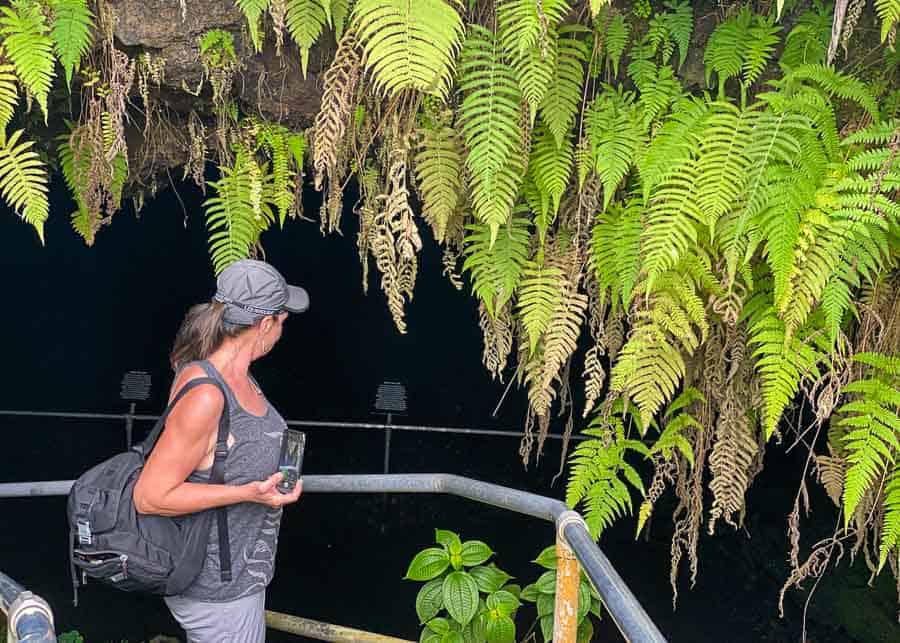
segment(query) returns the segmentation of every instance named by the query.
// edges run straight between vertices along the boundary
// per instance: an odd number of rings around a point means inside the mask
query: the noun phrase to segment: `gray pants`
[[[260,591],[248,596],[225,602],[205,602],[178,596],[168,596],[164,599],[172,614],[186,632],[188,643],[265,643],[265,591]]]

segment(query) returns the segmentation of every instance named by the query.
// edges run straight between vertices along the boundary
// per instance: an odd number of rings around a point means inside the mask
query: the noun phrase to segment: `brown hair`
[[[176,371],[185,364],[192,361],[205,359],[212,353],[219,348],[226,337],[234,337],[247,328],[224,321],[225,304],[213,301],[192,306],[185,316],[178,331],[169,357],[171,366]]]

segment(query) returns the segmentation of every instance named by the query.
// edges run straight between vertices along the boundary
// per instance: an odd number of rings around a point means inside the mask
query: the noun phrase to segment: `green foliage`
[[[875,10],[881,20],[881,40],[884,42],[893,28],[900,24],[900,0],[874,0]]]
[[[571,141],[565,141],[562,146],[558,146],[556,141],[549,129],[542,122],[534,133],[528,172],[539,194],[540,200],[539,208],[535,212],[540,244],[544,243],[546,231],[555,219],[559,210],[561,198],[569,182],[573,159],[573,147]]]
[[[13,64],[17,75],[24,86],[38,103],[44,115],[45,123],[48,117],[47,102],[53,79],[55,59],[53,55],[54,43],[50,36],[50,30],[40,5],[32,0],[14,0],[10,6],[0,7],[0,36],[2,36],[2,51]]]
[[[241,10],[247,20],[251,40],[257,52],[261,52],[264,35],[262,19],[270,4],[270,0],[234,0],[235,5]]]
[[[640,243],[642,228],[641,218],[643,210],[640,200],[635,197],[623,204],[617,203],[599,215],[592,232],[591,245],[591,265],[595,273],[600,292],[601,304],[609,300],[614,308],[621,307],[626,310],[630,307],[632,293],[641,268]]]
[[[425,626],[419,641],[439,642],[449,640],[468,642],[487,641],[501,643],[512,643],[516,640],[514,620],[519,604],[519,586],[507,582],[513,578],[492,563],[486,564],[494,553],[487,544],[476,540],[463,542],[457,534],[451,531],[435,529],[435,541],[440,547],[430,547],[418,553],[413,559],[404,578],[410,580],[427,581],[417,594],[415,607],[419,622]]]
[[[549,546],[543,550],[533,562],[547,570],[537,581],[523,588],[520,597],[522,601],[535,603],[543,640],[548,642],[553,640],[554,612],[556,588],[557,559],[555,546]],[[599,596],[582,569],[580,575],[577,620],[578,625],[576,639],[580,643],[588,643],[592,640],[594,628],[592,616],[600,620],[602,613],[602,604]]]
[[[463,160],[458,132],[450,125],[449,114],[445,112],[432,119],[423,119],[420,129],[422,136],[419,150],[414,159],[415,170],[418,188],[422,195],[423,205],[422,214],[432,225],[438,243],[444,243],[448,223],[458,209],[464,182],[463,169]]]
[[[215,29],[205,32],[199,39],[200,57],[208,69],[220,69],[232,66],[237,60],[233,35],[229,32],[221,29]]]
[[[414,89],[441,97],[448,95],[453,69],[453,61],[464,33],[463,25],[455,0],[423,0],[412,2],[405,0],[358,0],[353,10],[353,24],[363,45],[367,68],[374,74],[375,88],[391,93]]]
[[[528,260],[529,220],[520,207],[513,215],[507,225],[502,228],[492,244],[492,232],[486,224],[467,224],[468,233],[464,241],[464,253],[466,257],[463,268],[471,273],[473,284],[473,291],[479,299],[483,301],[492,317],[510,300],[518,287],[525,264]]]
[[[80,62],[89,49],[92,41],[92,31],[94,27],[94,17],[87,5],[86,0],[50,0],[50,6],[53,14],[51,35],[56,53],[65,73],[67,85],[71,87],[71,82],[73,71],[77,70]]]
[[[541,115],[556,139],[559,146],[563,145],[569,131],[572,127],[581,101],[585,73],[584,64],[587,59],[587,47],[581,37],[588,30],[575,26],[568,26],[560,29],[559,37],[556,41],[556,50],[555,54],[556,66],[552,81],[545,94],[540,109]]]
[[[20,141],[23,131],[18,129],[1,142],[0,147],[0,193],[9,206],[27,222],[34,227],[42,243],[44,239],[43,234],[43,227],[49,212],[47,189],[48,180],[45,167],[37,153],[33,148],[35,142],[26,140]]]
[[[14,66],[7,64],[0,64],[0,140],[5,139],[6,128],[13,116],[19,100]]]
[[[572,509],[582,503],[588,529],[595,539],[618,518],[632,513],[632,498],[626,482],[641,494],[645,493],[639,474],[625,459],[630,451],[647,456],[648,448],[639,440],[626,438],[626,421],[630,427],[635,423],[640,425],[642,421],[633,408],[618,401],[609,415],[600,414],[594,417],[582,434],[590,438],[578,443],[569,458],[571,470],[566,493],[566,502]]]
[[[492,243],[500,227],[509,219],[522,176],[521,137],[519,126],[521,94],[512,68],[503,61],[498,43],[493,34],[480,26],[470,25],[459,65],[460,80],[459,85],[464,95],[459,114],[461,129],[468,150],[466,164],[471,180],[471,200],[476,218],[490,227]]]
[[[706,80],[708,85],[713,72],[717,77],[720,97],[724,95],[724,87],[727,80],[731,78],[741,76],[743,86],[749,86],[757,80],[771,57],[779,41],[778,34],[781,30],[772,23],[771,19],[753,14],[746,5],[741,12],[719,25],[714,31],[705,50]]]
[[[591,168],[599,177],[603,185],[603,208],[607,208],[615,195],[617,189],[633,166],[637,156],[646,143],[646,134],[631,94],[622,95],[609,91],[597,97],[587,111],[585,118],[585,131],[589,144],[589,156]]]
[[[307,74],[309,53],[311,48],[318,39],[326,22],[330,18],[327,14],[330,4],[321,0],[286,0],[286,9],[285,24],[292,38],[299,48],[301,55],[301,67],[304,78]]]
[[[84,639],[82,635],[76,630],[72,630],[60,634],[57,639],[57,643],[84,643]]]

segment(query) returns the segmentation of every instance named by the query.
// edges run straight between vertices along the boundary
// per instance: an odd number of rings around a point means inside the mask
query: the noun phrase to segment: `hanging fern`
[[[464,241],[464,253],[466,257],[463,268],[471,274],[474,294],[484,303],[488,313],[494,319],[498,312],[512,297],[519,285],[523,269],[528,259],[529,219],[523,209],[519,208],[513,215],[507,225],[501,228],[492,245],[492,232],[488,226],[480,223],[467,225],[468,233]]]
[[[81,60],[90,48],[94,26],[94,17],[87,5],[86,0],[51,0],[50,5],[53,15],[51,36],[53,40],[56,53],[65,73],[67,86],[71,86],[71,82],[73,71],[77,70]]]
[[[892,30],[895,29],[900,22],[900,0],[874,0],[875,9],[881,21],[881,41],[884,42],[888,37]]]
[[[48,217],[49,209],[47,190],[48,179],[45,168],[38,155],[33,149],[34,141],[20,141],[23,131],[18,129],[0,144],[0,193],[9,206],[14,210],[28,223],[34,227],[42,243],[44,239],[44,223]]]
[[[622,417],[615,415],[608,416],[598,415],[581,434],[590,438],[578,443],[569,458],[571,471],[566,493],[566,503],[573,508],[582,505],[589,531],[596,540],[618,518],[632,513],[632,498],[626,482],[644,496],[644,488],[638,473],[625,459],[630,452],[645,456],[649,454],[648,448],[639,440],[627,439]],[[613,407],[613,413],[622,413],[624,409],[620,403]],[[634,418],[628,413],[622,414],[630,423]]]
[[[6,128],[12,118],[19,100],[14,66],[7,64],[0,64],[0,141],[5,140]]]
[[[637,281],[641,265],[640,248],[642,206],[639,199],[633,197],[624,205],[617,203],[599,215],[592,232],[591,247],[591,265],[595,273],[600,290],[601,306],[608,300],[615,307],[629,308],[634,287]]]
[[[896,464],[888,478],[884,492],[884,514],[879,552],[878,572],[880,572],[892,552],[896,553],[900,544],[900,464]]]
[[[541,336],[547,328],[561,296],[560,287],[560,282],[563,277],[562,271],[559,267],[552,265],[546,265],[538,261],[532,260],[526,263],[523,269],[517,297],[517,307],[528,338],[528,344],[531,352],[533,353]]]
[[[359,0],[353,10],[353,23],[364,48],[367,68],[374,74],[376,88],[395,94],[409,88],[442,97],[448,95],[453,69],[453,65],[464,31],[456,0],[415,0]]]
[[[587,59],[587,47],[580,36],[590,31],[578,26],[567,26],[560,29],[555,58],[557,63],[552,84],[548,88],[540,109],[543,118],[556,139],[558,145],[562,146],[567,134],[574,124],[576,114],[581,103],[585,72],[584,65]]]
[[[585,131],[590,143],[590,156],[593,169],[603,183],[603,209],[607,208],[614,197],[617,189],[633,165],[639,153],[646,143],[645,131],[638,116],[630,94],[620,95],[613,92],[606,92],[597,98],[588,109],[585,119]]]
[[[490,227],[493,238],[509,217],[522,177],[522,162],[520,158],[521,134],[519,128],[521,95],[512,70],[502,59],[496,39],[492,33],[479,26],[471,25],[459,66],[460,78],[459,87],[465,93],[459,112],[462,133],[468,150],[465,163],[472,181],[471,199],[475,216]]]
[[[539,194],[540,207],[535,212],[540,244],[544,243],[546,232],[555,219],[559,210],[560,200],[567,186],[572,169],[573,149],[571,141],[566,141],[562,146],[558,147],[555,139],[547,127],[542,122],[534,135],[528,171]]]
[[[327,19],[326,11],[321,0],[286,0],[285,24],[292,38],[300,50],[301,58],[301,67],[304,79],[307,75],[309,54],[310,50],[320,36]]]
[[[844,387],[843,393],[853,398],[837,410],[838,417],[837,424],[849,431],[843,438],[849,465],[845,475],[843,506],[845,527],[850,523],[862,498],[890,468],[891,463],[900,455],[900,378],[900,358],[872,353],[862,353],[854,356],[854,361],[865,366],[868,377],[857,379]],[[890,548],[893,531],[889,530],[887,542]],[[882,558],[886,553],[883,548]]]
[[[545,0],[539,4],[529,0],[499,0],[496,7],[500,41],[507,55],[511,59],[525,56],[529,51],[538,50],[542,56],[549,45],[550,35],[555,32],[556,28],[569,11],[570,0]]]
[[[39,4],[25,0],[16,0],[9,6],[0,7],[0,36],[2,36],[2,50],[15,67],[16,72],[23,85],[39,104],[46,122],[48,116],[47,101],[54,75],[53,41],[49,35],[50,30],[46,23],[45,17]]]
[[[262,22],[262,18],[269,6],[271,0],[234,0],[235,4],[246,17],[251,38],[253,44],[256,52],[262,51],[262,43],[264,36]]]
[[[245,149],[239,149],[232,167],[220,166],[221,178],[208,184],[216,190],[216,196],[207,199],[204,204],[210,237],[210,250],[214,270],[217,274],[233,261],[250,257],[252,247],[257,243],[260,234],[271,222],[273,218],[269,204],[262,199],[263,187],[263,178],[255,161]]]
[[[438,243],[444,243],[449,220],[457,211],[464,182],[463,171],[463,162],[458,134],[449,124],[450,114],[442,111],[429,123],[422,126],[423,134],[419,151],[414,160],[417,183],[423,199],[422,214],[431,225]]]

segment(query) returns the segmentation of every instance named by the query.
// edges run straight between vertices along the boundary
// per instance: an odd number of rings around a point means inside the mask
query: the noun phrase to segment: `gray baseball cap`
[[[246,259],[232,262],[217,277],[217,291],[212,299],[226,304],[224,321],[239,325],[252,325],[264,316],[277,314],[281,312],[301,313],[309,308],[309,295],[302,287],[289,285],[280,273],[271,265],[262,261]]]

